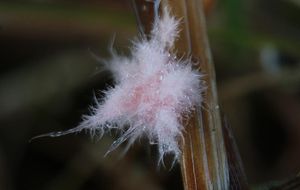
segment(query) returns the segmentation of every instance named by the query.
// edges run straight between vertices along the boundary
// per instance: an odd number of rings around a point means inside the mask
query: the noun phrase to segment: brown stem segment
[[[211,189],[224,190],[229,189],[229,174],[228,165],[223,135],[222,126],[219,109],[218,102],[214,68],[207,36],[205,18],[202,0],[170,0],[163,2],[168,4],[176,16],[183,19],[180,37],[175,48],[180,52],[185,52],[195,57],[198,61],[197,69],[201,70],[205,75],[204,81],[207,88],[204,98],[204,102],[200,109],[195,111],[189,121],[184,134],[184,140],[182,146],[182,161],[181,165],[185,190],[196,190]]]
[[[182,141],[182,151],[181,168],[184,186],[185,190],[209,190],[213,189],[218,190],[237,189],[242,189],[242,187],[231,188],[230,172],[227,155],[228,149],[232,149],[230,143],[225,144],[218,102],[214,68],[207,36],[206,29],[205,18],[202,0],[161,0],[161,7],[168,6],[172,12],[178,19],[182,19],[180,29],[180,35],[174,48],[183,55],[191,56],[198,61],[195,67],[205,74],[204,81],[207,89],[204,95],[204,103],[192,113],[186,125]],[[151,1],[147,0],[133,0],[133,4],[138,18],[138,22],[142,31],[146,33],[151,30],[154,13],[153,12],[155,0]],[[233,176],[239,178],[239,174]]]

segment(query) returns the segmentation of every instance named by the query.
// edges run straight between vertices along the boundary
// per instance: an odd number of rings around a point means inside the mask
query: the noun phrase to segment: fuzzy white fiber
[[[119,139],[114,142],[109,151],[110,152],[126,140],[130,146],[137,139],[141,137],[147,137],[151,144],[157,144],[159,153],[159,160],[161,161],[165,154],[172,154],[176,161],[181,153],[179,146],[179,142],[185,127],[182,124],[183,117],[188,116],[191,110],[200,105],[202,100],[201,93],[204,88],[200,85],[201,75],[198,71],[192,69],[191,60],[176,59],[175,55],[170,52],[170,48],[173,46],[178,34],[179,21],[175,17],[171,16],[168,10],[164,10],[164,14],[159,18],[154,21],[152,32],[149,41],[145,37],[133,43],[130,57],[120,56],[114,53],[111,59],[105,63],[106,68],[111,71],[115,80],[115,85],[106,91],[104,100],[100,101],[96,99],[96,106],[92,108],[92,113],[83,117],[83,120],[78,127],[71,130],[69,132],[79,131],[83,129],[89,129],[94,134],[100,135],[113,129],[118,129],[121,133]]]

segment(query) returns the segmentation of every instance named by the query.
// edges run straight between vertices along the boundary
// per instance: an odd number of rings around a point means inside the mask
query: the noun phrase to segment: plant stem
[[[212,189],[221,190],[225,190],[232,189],[230,176],[235,177],[234,186],[237,187],[233,189],[242,189],[242,185],[236,182],[239,181],[239,176],[244,176],[234,172],[234,175],[230,175],[230,171],[235,172],[236,167],[240,164],[228,165],[227,151],[234,158],[237,154],[233,154],[225,148],[237,153],[232,148],[231,138],[227,138],[229,143],[224,141],[223,130],[228,135],[227,130],[222,129],[222,122],[219,109],[216,84],[214,67],[206,31],[205,17],[202,0],[162,0],[160,8],[166,6],[170,7],[171,11],[177,18],[181,18],[180,34],[178,39],[174,48],[180,55],[191,56],[196,61],[195,68],[201,71],[206,76],[203,78],[206,91],[203,95],[204,99],[203,104],[198,107],[190,116],[186,123],[182,141],[182,151],[181,168],[183,181],[185,190],[208,190]],[[142,31],[146,33],[150,31],[153,20],[153,3],[145,0],[133,0],[138,18],[138,23],[141,25]],[[230,159],[230,160],[239,162],[238,159]],[[234,166],[230,170],[229,166]]]

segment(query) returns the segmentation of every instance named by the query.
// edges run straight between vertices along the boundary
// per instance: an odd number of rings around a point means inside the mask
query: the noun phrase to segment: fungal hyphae
[[[179,22],[166,8],[160,17],[156,17],[150,34],[150,38],[142,37],[134,42],[131,48],[130,56],[127,57],[112,53],[112,57],[104,63],[105,68],[112,72],[115,83],[113,86],[104,92],[104,98],[100,100],[95,100],[95,105],[89,115],[83,116],[83,120],[77,127],[64,132],[48,134],[50,136],[54,136],[76,132],[86,129],[90,130],[91,134],[97,134],[101,136],[112,129],[120,131],[120,137],[113,143],[108,152],[112,151],[122,143],[126,141],[130,145],[137,139],[141,137],[147,138],[151,144],[157,144],[159,155],[159,161],[167,154],[172,154],[176,161],[181,153],[179,146],[180,139],[184,131],[183,118],[189,115],[194,108],[200,105],[202,100],[201,93],[204,89],[201,85],[201,75],[197,70],[193,70],[191,59],[179,59],[172,53],[171,49],[174,45],[179,33]]]

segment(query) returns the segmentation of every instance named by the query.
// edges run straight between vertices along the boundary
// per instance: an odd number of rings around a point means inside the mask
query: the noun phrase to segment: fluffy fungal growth
[[[174,45],[178,32],[179,21],[170,15],[169,11],[166,8],[163,15],[155,20],[152,31],[150,35],[150,40],[143,38],[135,42],[131,50],[131,56],[127,57],[116,55],[114,52],[111,59],[105,63],[106,68],[111,71],[115,80],[115,85],[106,91],[103,101],[96,100],[96,106],[92,108],[92,114],[83,116],[83,121],[75,128],[65,132],[64,134],[88,129],[94,134],[100,135],[113,129],[117,129],[121,132],[121,136],[112,145],[108,152],[112,151],[127,139],[130,146],[137,138],[144,136],[149,139],[150,144],[157,144],[159,153],[159,160],[161,161],[165,154],[173,154],[176,161],[181,153],[179,146],[179,142],[184,128],[182,122],[183,117],[202,102],[201,93],[204,90],[200,83],[201,74],[197,71],[192,69],[191,60],[176,59],[175,55],[170,52],[170,48]]]

